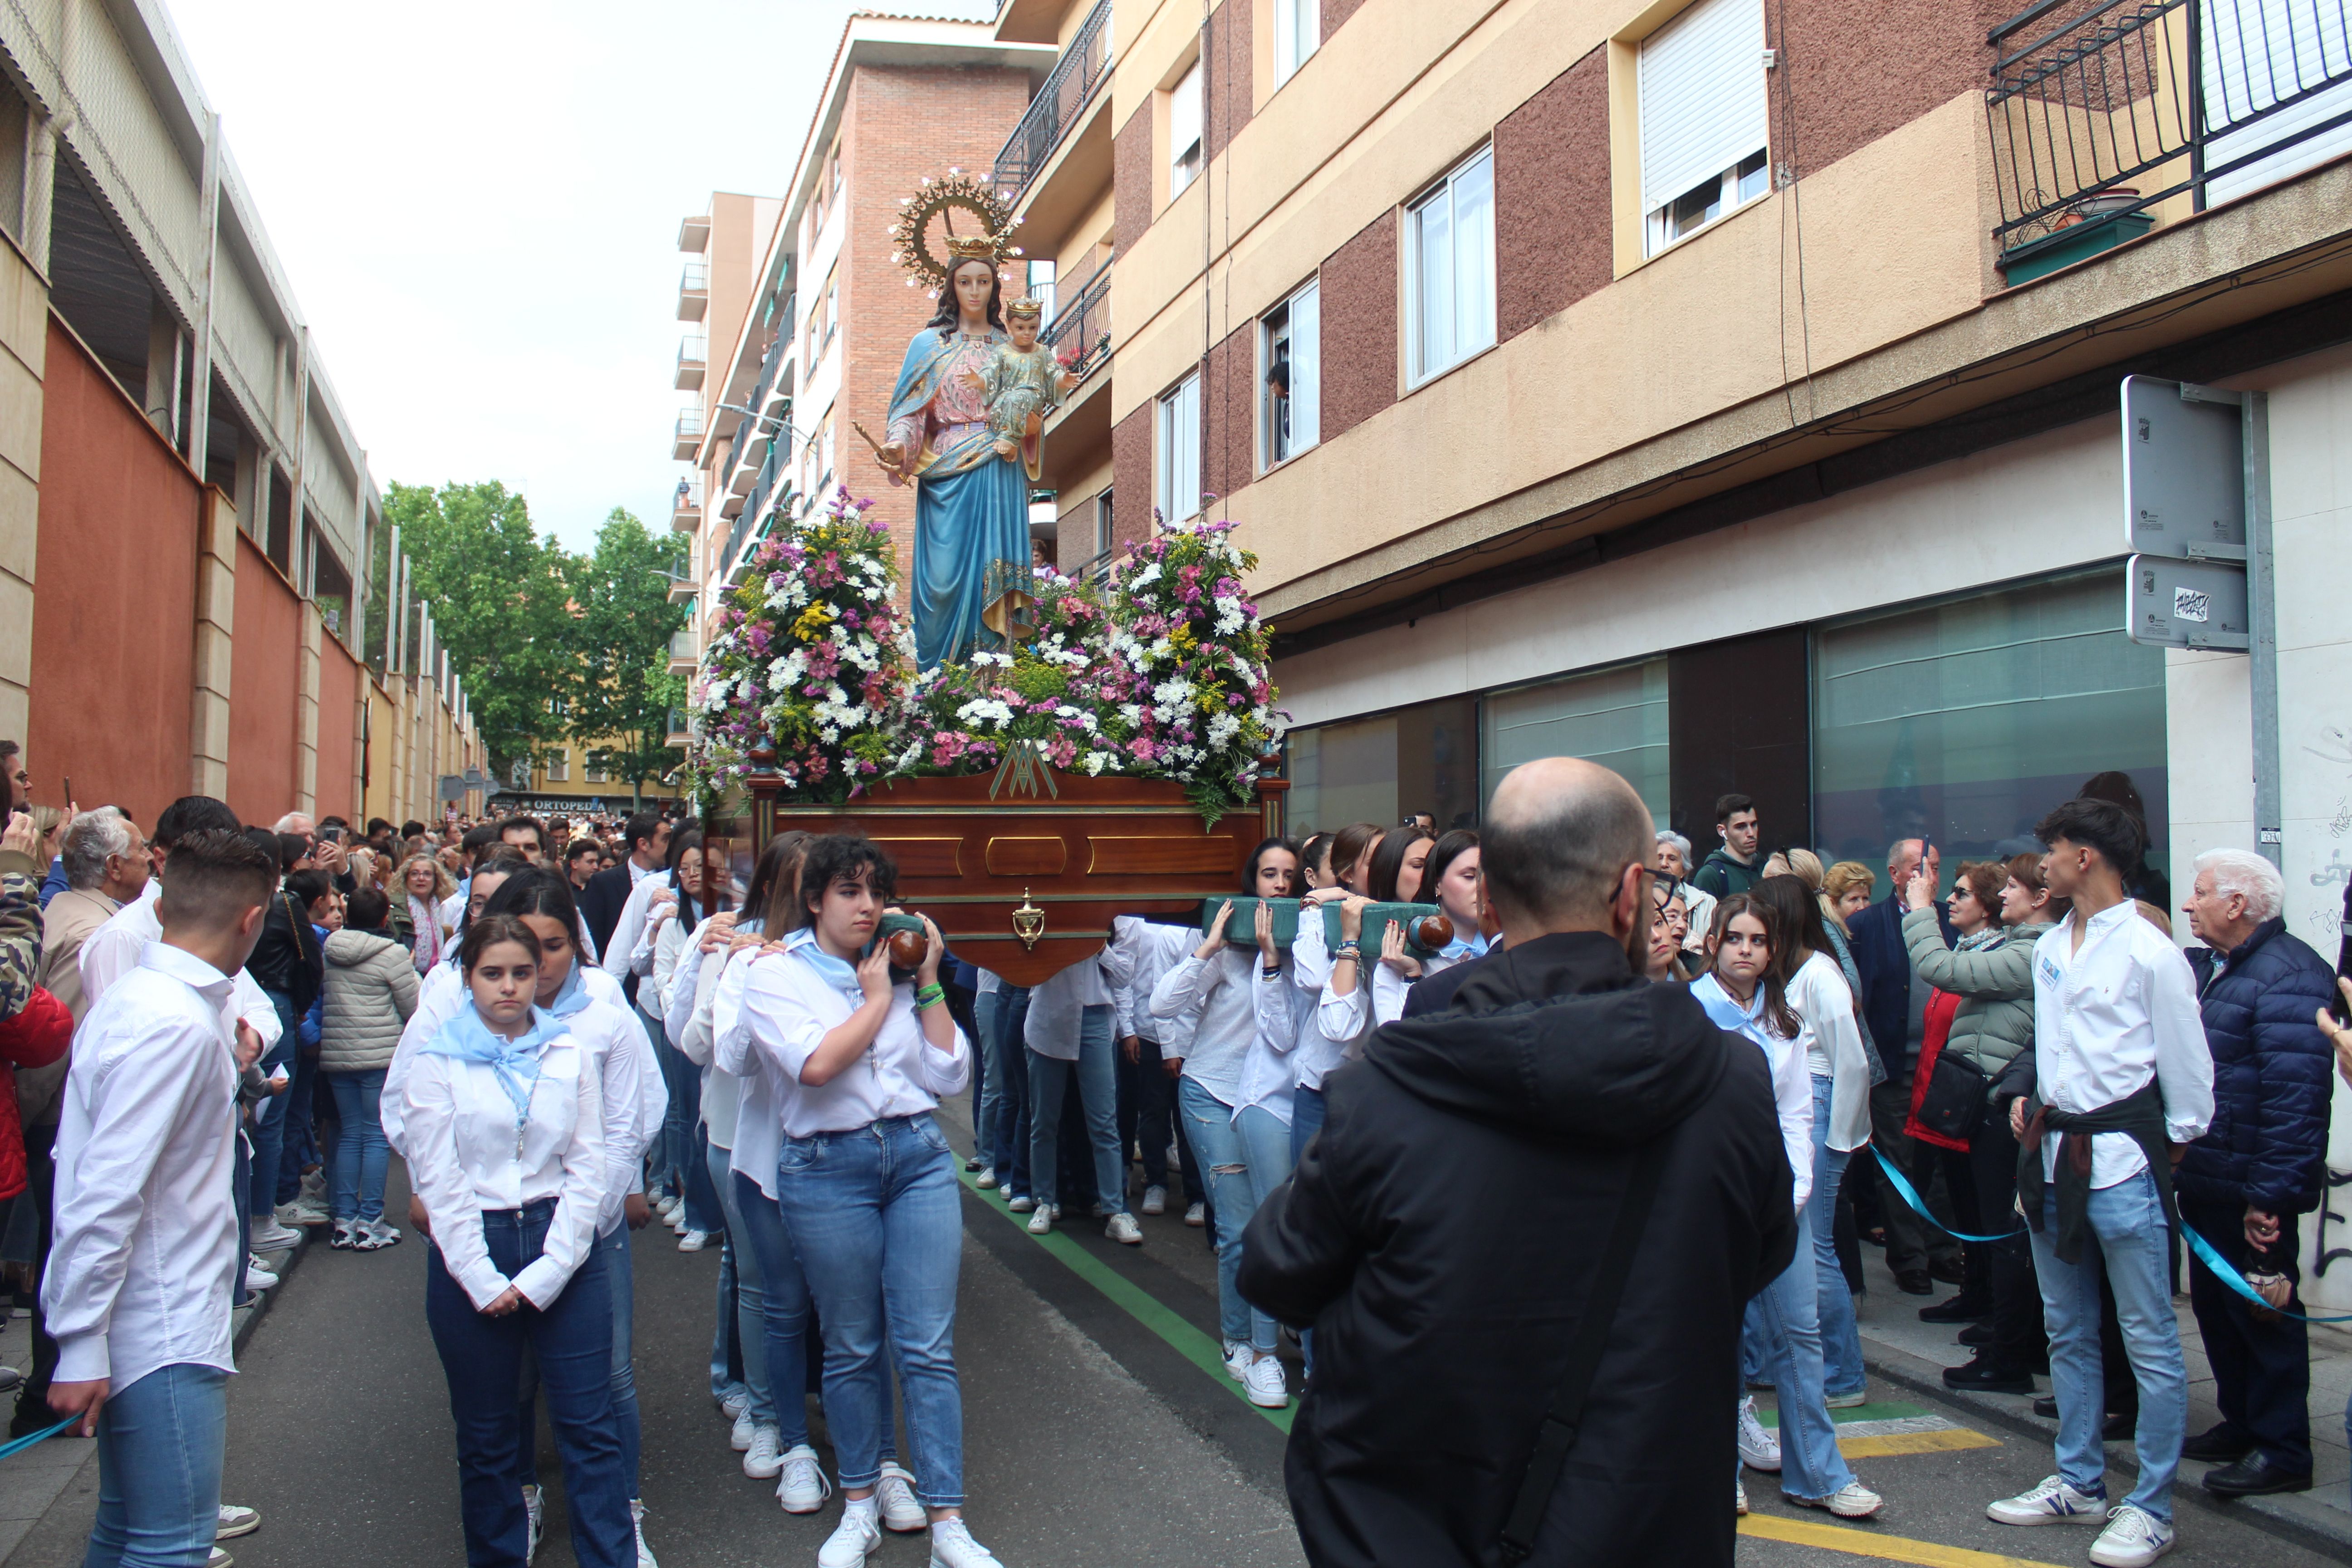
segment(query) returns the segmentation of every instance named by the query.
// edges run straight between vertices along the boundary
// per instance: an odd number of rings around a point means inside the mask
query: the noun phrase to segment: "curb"
[[[294,1247],[268,1253],[255,1253],[278,1276],[279,1284],[268,1290],[257,1292],[257,1303],[251,1307],[233,1310],[232,1354],[241,1356],[259,1325],[312,1245],[312,1231],[323,1227],[296,1226],[299,1239]]]
[[[2352,1563],[2352,1521],[2341,1521],[2329,1516],[2334,1511],[2301,1494],[2242,1499],[2226,1502],[2213,1498],[2202,1486],[2184,1479],[2175,1484],[2176,1505],[2213,1516],[2233,1518],[2284,1541],[2337,1561]],[[1941,1365],[1864,1335],[1863,1342],[1865,1368],[1891,1384],[1967,1410],[2016,1436],[2047,1446],[2054,1439],[2054,1425],[2031,1415],[2031,1405],[2015,1397],[1950,1389],[1943,1384]],[[2113,1468],[2137,1474],[2137,1454],[2126,1445],[2107,1447],[2107,1462]]]

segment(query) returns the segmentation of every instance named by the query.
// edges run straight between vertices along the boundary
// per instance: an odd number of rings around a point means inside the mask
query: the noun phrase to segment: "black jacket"
[[[611,939],[634,886],[627,863],[624,861],[595,874],[579,892],[576,905],[595,942],[600,955],[609,951]]]
[[[1683,986],[1646,984],[1605,935],[1569,933],[1538,938],[1474,966],[1449,1010],[1382,1027],[1359,1061],[1327,1079],[1327,1124],[1247,1228],[1239,1285],[1246,1299],[1288,1323],[1316,1327],[1316,1373],[1295,1419],[1285,1473],[1307,1560],[1318,1568],[1486,1566],[1551,1396],[1629,1173],[1629,1148],[1655,1137],[1672,1140],[1663,1183],[1586,1405],[1583,1426],[1529,1561],[1537,1565],[1731,1564],[1734,1517],[1705,1480],[1734,1470],[1738,1338],[1746,1301],[1791,1262],[1798,1231],[1765,1057],[1714,1026]]]
[[[263,990],[289,997],[297,1017],[308,1012],[322,991],[324,969],[323,952],[305,911],[296,909],[294,897],[280,887],[267,908],[262,933],[246,967]]]

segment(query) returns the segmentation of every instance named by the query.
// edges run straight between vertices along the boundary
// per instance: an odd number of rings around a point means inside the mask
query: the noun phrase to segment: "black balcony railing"
[[[1063,363],[1073,374],[1082,379],[1108,359],[1111,345],[1110,299],[1110,267],[1103,266],[1057,312],[1040,338],[1060,361],[1066,353],[1072,356]]]
[[[1986,106],[2002,213],[1995,237],[2008,253],[2057,240],[2058,230],[2089,219],[2120,219],[2186,194],[2195,210],[2298,170],[2265,161],[2352,122],[2352,37],[2343,0],[2042,0],[1988,35],[1996,57]]]
[[[790,500],[790,485],[782,478],[788,459],[788,442],[780,436],[773,443],[740,511],[731,526],[724,553],[720,557],[720,577],[730,576],[748,542],[765,533],[761,526],[764,514],[772,510],[769,504],[772,497],[779,510]],[[781,481],[783,487],[782,494],[776,493]]]
[[[1109,79],[1111,0],[1100,0],[1079,29],[995,160],[992,179],[1001,197],[1017,201],[1099,88]]]

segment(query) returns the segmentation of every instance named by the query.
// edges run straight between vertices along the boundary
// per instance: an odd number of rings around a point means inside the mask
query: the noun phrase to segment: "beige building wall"
[[[22,740],[27,725],[38,515],[43,368],[48,321],[48,284],[15,244],[0,235],[0,737]]]

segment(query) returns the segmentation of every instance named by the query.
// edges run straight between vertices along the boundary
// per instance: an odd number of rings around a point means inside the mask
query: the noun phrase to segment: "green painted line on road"
[[[1874,1402],[1829,1411],[1833,1423],[1842,1426],[1850,1423],[1907,1420],[1933,1414],[1918,1405],[1897,1402]],[[1778,1410],[1759,1407],[1757,1415],[1766,1427],[1778,1427]]]
[[[977,1188],[975,1173],[961,1170],[961,1160],[955,1161],[959,1181],[982,1201],[982,1206],[1013,1225],[1018,1232],[1048,1253],[1235,1396],[1286,1434],[1291,1430],[1295,1404],[1275,1410],[1254,1405],[1226,1370],[1220,1343],[1060,1232],[1038,1236],[1029,1232],[1023,1217],[998,1205],[992,1193]]]

